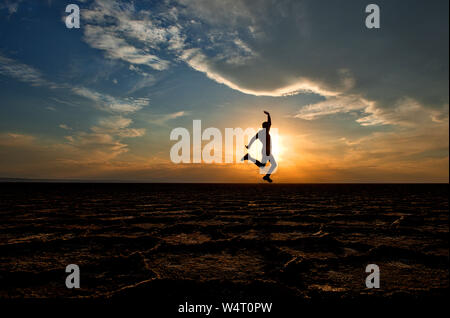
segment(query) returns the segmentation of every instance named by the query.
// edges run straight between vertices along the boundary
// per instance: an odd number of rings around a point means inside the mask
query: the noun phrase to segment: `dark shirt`
[[[266,129],[266,155],[268,156],[270,155],[271,147],[271,137],[268,131]]]
[[[257,133],[255,137],[261,141],[263,145],[263,152],[265,148],[266,157],[267,155],[268,157],[271,153],[271,137],[269,133],[268,129],[262,129]],[[262,139],[264,138],[262,134],[262,136],[259,135],[263,133],[264,130],[265,132],[265,141]]]

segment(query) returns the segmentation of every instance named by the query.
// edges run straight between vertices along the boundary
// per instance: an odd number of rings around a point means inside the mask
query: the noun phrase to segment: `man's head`
[[[266,121],[262,123],[262,128],[264,128],[268,130],[269,128],[270,130],[270,124]]]

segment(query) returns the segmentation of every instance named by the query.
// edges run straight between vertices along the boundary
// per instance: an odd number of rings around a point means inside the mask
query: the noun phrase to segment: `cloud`
[[[40,72],[34,68],[22,63],[16,61],[7,57],[0,55],[0,74],[6,76],[11,77],[22,82],[28,83],[34,86],[46,86],[52,88],[57,88],[61,86],[46,80]]]
[[[407,124],[415,121],[409,114],[417,114],[415,105],[419,105],[423,112],[435,113],[439,117],[446,118],[448,101],[448,1],[438,1],[432,5],[419,2],[408,3],[409,11],[418,13],[394,16],[388,12],[399,12],[406,3],[383,1],[379,3],[384,12],[382,29],[375,31],[366,29],[363,24],[365,3],[361,1],[349,1],[344,4],[336,2],[298,1],[259,1],[256,7],[252,1],[179,0],[178,21],[182,26],[181,31],[187,39],[179,58],[193,68],[219,83],[244,93],[259,96],[284,96],[310,91],[326,97],[326,101],[300,109],[296,117],[310,120],[337,113],[349,113],[355,110],[365,111],[365,115],[357,120],[361,125],[394,124]],[[196,20],[202,27],[202,33],[195,32],[195,28],[187,23],[182,24],[183,18],[187,21]],[[324,14],[324,5],[328,11],[334,14]]]
[[[164,125],[170,120],[172,120],[178,118],[183,117],[189,114],[189,112],[185,111],[180,111],[176,112],[164,115],[158,115],[156,119],[150,120],[151,123],[159,125]]]
[[[85,19],[84,38],[87,43],[94,48],[102,50],[108,58],[122,60],[133,65],[145,65],[151,68],[159,71],[167,69],[170,63],[166,60],[156,55],[162,45],[168,44],[168,48],[176,49],[182,46],[182,40],[175,25],[168,27],[160,26],[159,20],[151,20],[149,11],[137,11],[132,3],[127,4],[116,1],[110,1],[98,0],[88,9],[84,10],[83,15]]]
[[[304,39],[293,37],[289,39],[290,34],[298,36],[303,33],[298,31],[299,23],[304,23],[297,18],[303,15],[303,8],[299,1],[286,1],[275,4],[269,1],[260,1],[256,7],[251,1],[179,1],[182,6],[179,15],[196,19],[202,22],[204,34],[194,33],[196,37],[200,37],[202,45],[196,46],[194,41],[186,41],[191,45],[185,47],[179,57],[196,70],[204,73],[210,78],[241,92],[258,96],[282,96],[296,94],[304,92],[314,92],[325,96],[334,95],[349,84],[348,79],[342,80],[341,68],[336,70],[335,82],[331,86],[322,78],[318,76],[311,76],[303,66],[310,64],[310,60],[302,59],[301,55],[293,56],[305,51],[296,52]],[[183,25],[187,38],[193,33],[188,26]]]
[[[360,94],[364,86],[368,86],[365,92],[369,95],[368,89],[376,87],[377,93],[383,88],[383,94],[394,95],[398,88],[406,90],[412,98],[419,93],[416,89],[421,84],[426,84],[427,79],[444,79],[448,72],[439,68],[449,64],[446,57],[448,39],[439,28],[439,22],[443,26],[449,22],[444,13],[439,13],[440,7],[417,3],[410,4],[410,10],[421,10],[423,6],[427,6],[429,12],[422,12],[421,21],[434,21],[438,23],[423,23],[416,27],[422,32],[416,32],[414,37],[403,38],[405,31],[401,24],[407,24],[413,28],[418,24],[408,24],[413,17],[404,14],[395,25],[390,25],[390,17],[385,16],[385,27],[390,29],[385,32],[382,30],[376,34],[365,29],[363,23],[365,2],[356,1],[343,5],[331,2],[321,3],[314,1],[282,1],[275,4],[271,1],[260,1],[256,7],[253,1],[242,0],[230,1],[179,0],[185,9],[180,13],[201,21],[205,26],[204,40],[209,46],[197,48],[204,54],[203,64],[242,89],[253,91],[278,91],[290,86],[294,87],[290,92],[295,92],[295,85],[299,78],[305,78],[310,82],[319,84],[322,89],[332,91],[344,91],[355,88]],[[253,52],[243,67],[234,67],[226,62],[231,54],[223,54],[223,47],[229,47],[229,41],[242,43],[247,51]],[[386,77],[406,79],[397,83],[400,87],[388,87]],[[431,47],[428,48],[408,49],[421,39]],[[383,2],[380,6],[394,10],[401,9],[402,3],[389,4]],[[441,36],[430,38],[427,32],[440,32]],[[372,60],[377,62],[377,68],[369,67]],[[324,6],[330,11],[333,15],[324,14]],[[440,89],[446,88],[444,84],[439,84]],[[419,61],[428,61],[425,66]],[[361,80],[370,75],[370,80]],[[322,26],[327,26],[326,32]],[[408,34],[414,31],[408,30]]]
[[[141,129],[129,128],[129,125],[133,122],[131,119],[120,116],[110,116],[112,117],[103,118],[99,120],[98,126],[94,126],[90,129],[96,133],[107,134],[114,135],[122,138],[129,137],[127,138],[138,137],[145,135],[145,129]]]
[[[328,115],[332,115],[338,113],[347,113],[353,111],[359,110],[361,111],[365,110],[373,104],[368,101],[363,99],[358,96],[335,96],[328,98],[324,101],[313,104],[308,105],[303,107],[294,117],[306,120],[314,120],[320,117]]]
[[[340,96],[329,97],[324,101],[302,107],[293,117],[305,120],[315,120],[321,117],[332,115],[339,113],[352,113],[357,117],[355,121],[362,126],[391,125],[407,127],[421,126],[425,125],[430,127],[437,123],[448,123],[448,105],[444,105],[439,109],[431,109],[426,107],[415,100],[410,98],[404,98],[400,99],[389,108],[385,108],[377,107],[376,103],[354,95],[338,95]]]
[[[73,129],[69,127],[69,126],[65,124],[61,124],[60,123],[59,128],[66,130],[71,130]]]
[[[271,19],[287,19],[287,28],[295,13],[289,13],[289,8],[284,8],[285,3],[273,6],[271,2],[261,1],[256,8],[252,3],[245,1],[203,1],[181,2],[176,6],[170,6],[150,12],[145,10],[140,11],[132,4],[113,1],[96,0],[92,6],[83,13],[87,24],[84,30],[85,41],[93,47],[104,51],[107,57],[123,60],[133,65],[146,65],[157,70],[167,69],[171,63],[155,55],[172,56],[175,61],[183,61],[196,70],[204,73],[211,79],[241,92],[258,96],[282,96],[296,94],[303,92],[313,92],[326,96],[336,95],[340,90],[353,86],[355,82],[351,75],[351,70],[342,66],[335,70],[334,78],[329,79],[329,74],[323,77],[312,74],[301,68],[303,64],[308,65],[311,61],[304,61],[300,58],[290,59],[288,64],[284,57],[267,56],[275,47],[288,53],[295,53],[290,46],[286,47],[286,39],[272,30]],[[273,9],[278,13],[285,16],[272,16]],[[298,32],[286,28],[284,32]],[[294,9],[301,8],[293,3]],[[199,28],[197,21],[203,22]]]
[[[336,94],[336,92],[324,90],[317,84],[312,82],[307,79],[298,78],[287,86],[275,88],[270,90],[264,90],[263,88],[247,89],[245,87],[241,87],[237,84],[221,75],[220,71],[214,70],[214,64],[210,62],[206,56],[202,53],[200,49],[185,49],[180,56],[180,59],[186,62],[191,67],[197,71],[205,73],[207,77],[217,82],[225,85],[235,90],[248,94],[258,96],[271,96],[275,97],[280,96],[284,96],[297,94],[301,92],[311,92],[318,93],[325,96],[331,96]]]
[[[128,92],[128,94],[131,94],[141,89],[152,85],[156,83],[156,80],[154,76],[145,71],[141,68],[137,66],[131,65],[129,65],[129,70],[134,72],[140,75],[141,77],[136,81],[134,85]]]
[[[416,2],[408,4],[411,12],[421,12],[420,24],[409,15],[403,15],[399,18],[385,14],[383,27],[376,32],[366,29],[363,23],[365,3],[361,1],[351,1],[341,4],[333,2],[319,3],[311,0],[274,2],[269,0],[260,0],[257,6],[250,0],[185,0],[169,1],[153,7],[151,11],[141,10],[134,4],[115,1],[96,0],[84,13],[86,24],[84,31],[85,41],[93,47],[104,51],[107,57],[130,62],[130,69],[142,75],[149,72],[136,66],[147,66],[155,70],[165,70],[175,63],[183,62],[215,81],[245,94],[276,97],[311,92],[323,96],[326,100],[315,105],[309,105],[299,110],[295,117],[312,120],[328,115],[358,111],[363,115],[355,120],[363,126],[386,124],[406,124],[414,121],[404,108],[414,112],[414,102],[424,111],[445,121],[448,104],[448,21],[443,9],[449,5],[444,1],[432,6]],[[402,2],[382,2],[378,4],[388,12],[402,11]],[[153,78],[136,85],[131,92],[154,83]],[[324,4],[332,14],[324,14]],[[406,100],[410,107],[400,106]]]
[[[0,74],[14,78],[22,82],[28,83],[34,86],[48,87],[50,89],[66,89],[77,95],[88,99],[95,102],[95,106],[104,111],[116,113],[132,113],[138,111],[150,103],[148,98],[136,98],[130,97],[122,98],[114,97],[110,95],[101,93],[82,86],[73,87],[66,83],[57,84],[46,79],[39,70],[10,58],[0,55]],[[51,98],[56,102],[73,106],[73,102],[69,102],[56,98]]]
[[[364,112],[357,122],[364,126],[384,124],[407,123],[398,116],[407,116],[400,104],[405,100],[413,101],[432,114],[434,120],[445,120],[448,106],[448,18],[445,13],[449,2],[437,1],[433,5],[417,2],[407,3],[409,10],[420,14],[393,16],[389,13],[403,10],[404,1],[383,1],[379,3],[385,13],[382,28],[376,31],[366,29],[363,23],[365,2],[357,0],[342,4],[334,2],[319,3],[312,0],[274,2],[269,0],[260,0],[256,6],[251,0],[175,0],[153,5],[150,11],[142,4],[119,1],[95,0],[82,12],[84,21],[84,40],[92,47],[103,51],[106,57],[130,63],[129,69],[143,76],[128,93],[134,92],[155,83],[155,78],[149,73],[153,70],[162,71],[178,63],[184,63],[215,81],[243,93],[258,96],[283,96],[312,92],[325,97],[326,101],[300,109],[295,117],[311,120],[336,113],[350,113],[355,110]],[[74,92],[103,104],[100,108],[114,112],[134,112],[142,106],[135,101],[113,100],[107,96],[95,97],[83,88],[75,88]],[[26,71],[23,66],[17,70],[3,66],[3,72],[37,85],[45,85],[41,74]],[[324,5],[333,15],[324,14]]]
[[[76,149],[77,157],[75,158],[68,158],[64,160],[75,161],[79,163],[85,163],[106,162],[115,158],[119,155],[128,151],[127,149],[127,145],[114,138],[113,136],[103,133],[93,133],[81,132],[74,135],[68,136],[67,140],[69,145]]]
[[[92,126],[88,132],[80,131],[65,137],[68,145],[75,149],[78,153],[83,154],[77,158],[78,163],[86,163],[107,162],[112,160],[124,153],[128,152],[128,145],[122,141],[126,138],[142,137],[145,133],[145,129],[129,128],[133,121],[122,116],[108,116],[100,119],[97,125]],[[66,159],[71,161],[76,159]]]
[[[110,112],[117,113],[132,113],[137,111],[141,109],[149,103],[149,98],[134,98],[130,97],[124,98],[117,98],[107,94],[103,94],[84,87],[72,87],[72,92],[78,95],[94,101],[96,106],[103,110]]]
[[[65,100],[55,97],[51,97],[50,99],[60,104],[72,106],[73,106],[77,105],[72,102]]]
[[[435,109],[426,107],[417,101],[411,98],[403,98],[398,100],[389,108],[376,107],[374,103],[369,104],[365,109],[366,116],[357,119],[356,121],[363,126],[369,126],[382,124],[386,124],[407,127],[430,127],[430,129],[438,124],[445,123],[448,125],[448,113],[449,105],[444,105],[439,109]]]
[[[149,66],[156,70],[164,70],[168,68],[168,62],[154,55],[149,53],[142,49],[138,49],[133,46],[128,44],[124,39],[117,37],[110,33],[105,33],[104,28],[88,25],[85,28],[85,39],[88,44],[95,48],[105,51],[108,58],[115,59],[120,59],[132,64],[140,64]]]
[[[32,143],[35,139],[35,137],[30,135],[23,134],[17,133],[13,133],[9,132],[11,133],[1,133],[0,136],[0,145],[4,146],[23,145],[27,145]]]

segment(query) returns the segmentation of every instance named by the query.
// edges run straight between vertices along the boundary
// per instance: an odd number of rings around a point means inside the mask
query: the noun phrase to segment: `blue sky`
[[[113,179],[159,181],[247,181],[256,171],[227,166],[176,167],[169,161],[170,131],[176,127],[192,127],[192,119],[201,119],[205,126],[223,127],[258,127],[264,119],[263,110],[269,110],[281,131],[285,150],[280,161],[280,180],[292,182],[448,182],[448,1],[378,1],[381,11],[381,28],[368,30],[364,24],[366,3],[362,1],[201,1],[114,1],[98,0],[72,1],[81,7],[81,29],[67,29],[64,25],[66,1],[5,0],[0,5],[0,133],[1,177]]]

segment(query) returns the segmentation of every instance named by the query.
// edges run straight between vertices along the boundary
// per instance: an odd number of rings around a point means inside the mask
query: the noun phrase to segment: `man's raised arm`
[[[271,125],[271,117],[269,113],[270,112],[264,111],[265,115],[266,114],[268,118],[267,122],[268,120],[269,125]]]
[[[257,134],[251,138],[247,146],[246,147],[248,150],[257,138],[258,140],[258,134]]]

